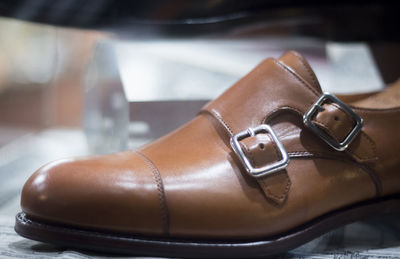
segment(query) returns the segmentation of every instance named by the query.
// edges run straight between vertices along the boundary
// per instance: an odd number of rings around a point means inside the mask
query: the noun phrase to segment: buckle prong
[[[256,136],[255,135],[255,133],[253,129],[252,128],[248,128],[247,130],[249,135],[252,137]]]

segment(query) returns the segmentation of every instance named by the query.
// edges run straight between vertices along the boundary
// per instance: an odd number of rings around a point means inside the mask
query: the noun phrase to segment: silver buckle
[[[348,106],[333,95],[329,93],[324,93],[313,105],[309,110],[303,117],[304,124],[320,137],[333,148],[338,151],[344,151],[348,146],[354,139],[361,130],[363,123],[363,119]],[[355,120],[356,124],[351,131],[345,138],[343,141],[339,142],[326,133],[312,122],[312,119],[316,112],[320,111],[324,109],[322,106],[327,100],[337,104],[351,116]]]
[[[254,177],[260,177],[274,173],[283,169],[288,165],[289,161],[289,157],[281,142],[280,142],[275,133],[269,125],[263,124],[254,128],[250,128],[235,135],[231,137],[230,142],[231,146],[236,154],[237,154],[240,160],[247,171],[250,174]],[[265,166],[260,168],[255,168],[251,163],[244,153],[239,143],[239,141],[249,137],[254,136],[259,133],[269,133],[279,150],[282,159],[274,163]]]

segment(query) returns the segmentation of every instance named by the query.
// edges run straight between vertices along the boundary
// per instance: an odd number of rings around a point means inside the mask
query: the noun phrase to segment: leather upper
[[[363,120],[363,128],[345,151],[336,151],[303,124],[303,116],[322,94],[318,81],[305,59],[295,52],[288,52],[279,59],[267,59],[215,100],[207,104],[194,119],[178,129],[136,151],[127,151],[111,155],[56,161],[41,168],[30,178],[23,188],[21,204],[23,211],[33,218],[81,227],[136,234],[196,238],[240,239],[265,237],[282,233],[327,213],[362,201],[400,193],[400,160],[398,156],[400,148],[400,107],[383,108],[350,106]],[[286,168],[266,177],[256,178],[247,172],[230,145],[230,140],[233,135],[261,124],[270,124],[291,160]],[[355,125],[354,119],[337,104],[327,102],[312,119],[313,123],[338,142],[346,137]],[[240,143],[241,148],[254,166],[258,168],[281,159],[276,144],[267,132],[244,138]]]

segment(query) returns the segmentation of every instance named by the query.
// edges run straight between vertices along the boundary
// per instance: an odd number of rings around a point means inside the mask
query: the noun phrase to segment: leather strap
[[[251,127],[255,127],[263,123],[279,110],[291,110],[303,116],[318,99],[321,94],[320,90],[315,88],[305,81],[302,77],[279,61],[272,59],[267,59],[254,70],[217,99],[207,104],[201,111],[212,115],[230,136]],[[317,113],[313,121],[335,139],[339,140],[353,128],[352,117],[335,104],[328,103],[323,105],[324,111]],[[267,197],[280,204],[285,201],[290,187],[290,179],[286,172],[273,174],[264,178],[256,178]],[[361,132],[353,141],[345,152],[350,155],[358,162],[366,162],[376,159],[376,153],[374,143],[365,132]],[[254,140],[261,141],[267,147],[264,151],[256,150],[256,142],[246,144],[248,155],[254,157],[254,164],[268,162],[259,158],[263,153],[266,157],[277,158],[271,146],[274,142],[257,136]],[[344,152],[333,151],[322,144],[319,150],[333,152],[340,156]],[[287,152],[309,152],[305,146],[303,150],[291,150],[285,147]],[[263,73],[265,77],[252,77],[252,73]],[[261,79],[254,82],[254,78]],[[366,120],[364,125],[369,125]]]
[[[254,167],[261,167],[267,164],[273,163],[281,159],[280,154],[278,150],[271,137],[267,134],[257,134],[257,135],[244,139],[241,143],[243,149]],[[281,171],[269,176],[265,176],[257,179],[259,184],[267,198],[268,198],[278,205],[283,204],[287,198],[289,191],[291,182],[285,169]]]
[[[345,139],[345,138],[355,126],[355,122],[353,118],[341,108],[341,107],[334,103],[327,103],[322,106],[323,110],[317,113],[313,119],[313,123],[317,125],[334,139],[339,142]],[[376,152],[376,148],[374,143],[370,137],[362,131],[359,134],[349,146],[345,151],[352,156],[357,162],[363,163],[375,160],[377,159]]]
[[[257,134],[257,135],[249,137],[241,141],[240,144],[244,152],[254,167],[261,167],[267,164],[281,159],[279,153],[271,138],[268,134]],[[279,206],[283,204],[286,200],[290,189],[291,182],[285,169],[282,171],[269,176],[255,178],[267,198]],[[217,124],[218,128],[222,132],[222,136],[227,136],[226,143],[229,143],[229,140],[234,134],[230,126],[228,125],[217,111],[213,110],[211,112],[204,108],[201,112],[210,115]]]
[[[313,122],[324,130],[337,141],[342,141],[354,127],[355,123],[351,116],[334,103],[328,103],[323,105],[323,110],[315,115]],[[243,139],[240,143],[244,152],[254,167],[258,168],[277,161],[281,159],[280,154],[274,142],[268,134],[259,134]],[[282,205],[286,200],[290,191],[291,181],[285,169],[274,174],[256,178],[266,197],[278,205]],[[345,152],[349,154],[358,162],[367,162],[376,159],[376,149],[372,141],[365,133],[361,132],[350,145]],[[233,136],[231,128],[220,115],[215,110],[212,114],[228,133]],[[296,153],[307,150],[287,150],[288,153],[296,151]]]

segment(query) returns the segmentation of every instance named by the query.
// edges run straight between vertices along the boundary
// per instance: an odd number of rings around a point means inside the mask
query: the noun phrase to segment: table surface
[[[20,191],[27,178],[38,168],[46,162],[60,158],[84,155],[88,154],[85,137],[79,129],[53,129],[38,131],[0,127],[0,258],[130,258],[125,256],[96,254],[91,252],[72,250],[56,247],[51,245],[30,240],[18,236],[13,229],[15,215],[19,210]],[[288,253],[273,257],[274,258],[400,258],[400,221],[392,218],[383,219],[377,219],[351,224],[328,233]]]

